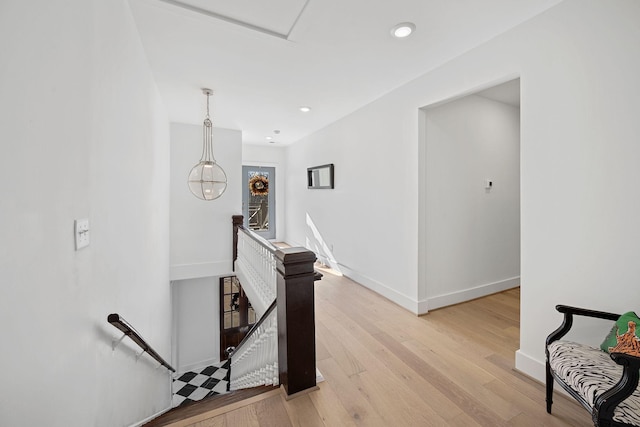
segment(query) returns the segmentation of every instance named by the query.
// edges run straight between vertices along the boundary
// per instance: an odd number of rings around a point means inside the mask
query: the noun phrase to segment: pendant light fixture
[[[227,184],[227,178],[225,172],[217,163],[213,155],[212,136],[212,123],[209,113],[209,97],[214,92],[210,89],[204,87],[202,91],[207,97],[207,113],[203,125],[203,147],[200,162],[191,169],[188,180],[189,189],[194,195],[200,199],[209,201],[219,198],[225,191]]]

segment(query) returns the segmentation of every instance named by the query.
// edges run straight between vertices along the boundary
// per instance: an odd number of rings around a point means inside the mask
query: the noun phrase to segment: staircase
[[[144,427],[175,426],[187,426],[209,418],[229,412],[254,402],[258,399],[267,398],[277,393],[281,393],[278,386],[262,386],[253,388],[239,390],[220,395],[215,396],[198,401],[182,405],[173,409],[145,424]]]
[[[192,378],[182,377],[178,379],[186,389],[176,400],[178,406],[149,422],[144,426],[186,426],[254,402],[266,393],[285,393],[287,400],[300,394],[316,389],[314,285],[323,276],[314,270],[315,254],[303,248],[277,248],[251,231],[243,228],[243,216],[233,216],[233,241],[234,269],[259,319],[230,356],[227,380],[231,393],[221,394],[196,389],[200,384],[193,386],[185,385]],[[207,398],[196,400],[189,397],[193,393],[201,394]]]

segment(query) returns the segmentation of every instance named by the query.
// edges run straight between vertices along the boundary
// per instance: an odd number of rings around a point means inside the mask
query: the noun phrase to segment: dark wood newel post
[[[277,270],[278,340],[279,378],[288,396],[316,387],[316,359],[314,293],[314,264],[316,257],[314,253],[304,248],[285,248],[275,252]]]
[[[232,271],[235,271],[235,262],[237,258],[238,231],[239,227],[243,225],[243,215],[232,215],[233,231],[233,252]]]

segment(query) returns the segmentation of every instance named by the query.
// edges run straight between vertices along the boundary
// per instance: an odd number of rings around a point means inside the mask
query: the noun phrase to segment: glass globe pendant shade
[[[214,200],[221,196],[225,191],[227,184],[227,178],[223,169],[215,161],[201,161],[191,169],[189,176],[188,183],[190,191],[198,198],[204,200]]]
[[[188,185],[191,193],[200,199],[208,201],[217,199],[223,194],[227,186],[227,177],[223,169],[217,163],[213,155],[212,134],[212,122],[209,116],[209,97],[213,92],[209,89],[203,89],[203,93],[207,96],[207,114],[203,124],[203,142],[202,155],[199,163],[191,169],[188,180]]]

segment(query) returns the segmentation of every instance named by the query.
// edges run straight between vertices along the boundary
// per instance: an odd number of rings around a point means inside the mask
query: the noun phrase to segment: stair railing
[[[277,282],[275,253],[277,249],[266,240],[252,232],[239,227],[237,235],[237,257],[234,268],[240,282],[257,316],[261,317],[276,298],[276,286]]]
[[[139,346],[142,350],[138,357],[144,353],[147,353],[158,362],[172,372],[176,372],[174,368],[170,365],[154,350],[128,322],[117,313],[108,315],[108,322],[125,334],[118,340],[114,340],[112,344],[113,351],[120,343],[127,336]]]
[[[276,300],[272,304],[261,319],[255,324],[246,337],[236,348],[232,354],[230,366],[230,391],[266,385],[279,385],[277,319]]]
[[[316,388],[314,284],[318,277],[314,271],[315,254],[304,248],[276,248],[268,242],[242,226],[243,217],[237,214],[233,217],[234,241],[234,268],[241,284],[260,320],[231,355],[230,388],[236,389],[268,384],[281,384],[288,397]],[[257,299],[263,297],[260,303],[264,309],[256,308],[252,295]],[[275,299],[272,310],[266,302],[271,294]],[[277,381],[272,375],[277,368]]]

